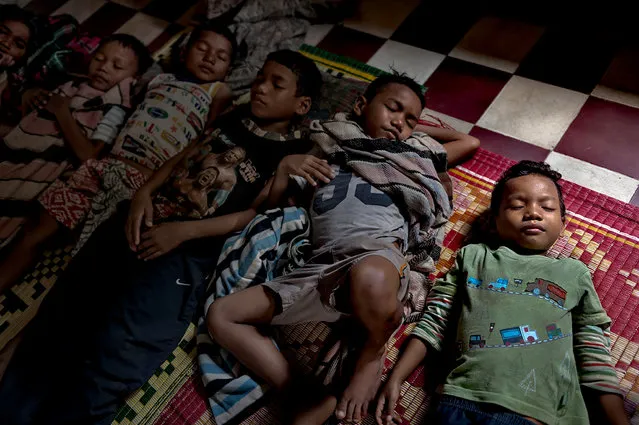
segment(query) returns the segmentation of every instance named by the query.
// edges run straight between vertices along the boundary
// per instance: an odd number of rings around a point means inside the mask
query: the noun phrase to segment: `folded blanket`
[[[415,279],[426,284],[428,275],[435,271],[435,263],[440,257],[444,234],[444,227],[452,212],[452,181],[446,172],[447,164],[445,151],[441,145],[423,133],[415,133],[409,138],[401,142],[387,139],[373,139],[365,134],[359,125],[347,119],[345,114],[340,113],[332,120],[311,122],[311,138],[329,158],[329,162],[337,163],[348,166],[378,189],[390,195],[408,215],[409,222],[408,259],[412,274],[420,273]],[[412,298],[424,298],[427,288],[423,288],[420,294],[411,293]]]
[[[67,170],[71,168],[70,164],[73,157],[66,145],[64,138],[54,116],[45,110],[30,112],[0,143],[0,242],[0,247],[6,244],[19,230],[26,216],[35,211],[34,199],[47,187]],[[115,105],[127,108],[131,107],[130,94],[133,79],[126,79],[106,92],[94,89],[86,83],[67,82],[54,91],[70,98],[70,107],[73,116],[89,139],[108,109]]]
[[[239,417],[245,415],[265,393],[266,387],[252,379],[233,356],[213,342],[208,332],[206,324],[206,312],[215,299],[270,280],[288,270],[291,265],[302,265],[308,242],[310,223],[306,211],[299,208],[289,207],[284,209],[276,209],[257,216],[239,235],[229,238],[223,247],[216,269],[216,274],[208,289],[203,315],[198,322],[198,360],[208,401],[217,425],[223,425],[237,422]]]

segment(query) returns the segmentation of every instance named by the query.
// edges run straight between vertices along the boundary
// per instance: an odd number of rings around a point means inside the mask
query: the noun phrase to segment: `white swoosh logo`
[[[190,284],[183,282],[181,282],[179,278],[176,280],[176,284],[180,286],[190,286]]]

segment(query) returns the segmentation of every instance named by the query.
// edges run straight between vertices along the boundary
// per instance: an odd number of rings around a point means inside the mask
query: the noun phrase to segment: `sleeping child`
[[[144,71],[151,60],[147,49],[138,39],[129,35],[119,34],[104,39],[91,59],[86,80],[68,82],[37,101],[38,107],[27,114],[15,129],[8,134],[0,144],[0,196],[3,207],[0,228],[0,247],[6,245],[22,226],[28,215],[34,212],[34,201],[38,195],[66,171],[70,171],[76,165],[96,156],[104,146],[113,142],[116,133],[103,130],[111,126],[109,116],[115,114],[124,114],[131,106],[130,95],[134,77]],[[7,275],[2,271],[0,280]]]
[[[101,159],[88,159],[66,180],[56,180],[38,199],[40,206],[38,217],[30,221],[8,255],[0,264],[0,291],[9,287],[20,278],[37,257],[44,243],[61,229],[72,231],[84,225],[88,215],[97,208],[102,212],[82,234],[84,240],[92,230],[113,213],[118,202],[130,198],[155,170],[182,151],[201,136],[209,123],[226,107],[230,100],[230,91],[223,82],[236,52],[234,35],[225,27],[209,22],[194,29],[182,54],[182,65],[176,73],[159,75],[150,82],[145,96],[117,136],[108,155]],[[109,111],[108,117],[115,123],[121,123],[126,116],[120,111]],[[112,137],[117,133],[112,127],[106,133]]]
[[[507,170],[494,187],[490,204],[491,241],[464,246],[457,255],[454,267],[434,285],[427,300],[423,316],[414,329],[378,400],[375,419],[379,425],[392,425],[400,422],[395,410],[402,384],[415,368],[436,352],[454,356],[441,389],[441,400],[424,423],[442,425],[467,424],[507,424],[520,425],[604,423],[618,425],[628,425],[621,390],[610,350],[609,329],[611,322],[600,302],[587,265],[570,258],[550,258],[544,255],[560,237],[566,222],[566,209],[560,184],[561,175],[544,162],[522,161]],[[588,416],[598,412],[600,417]]]
[[[386,342],[401,320],[403,301],[407,298],[409,266],[424,272],[431,271],[439,254],[444,225],[451,212],[451,192],[441,180],[451,183],[446,173],[447,161],[453,164],[476,149],[479,141],[469,136],[441,145],[423,134],[413,132],[425,103],[419,85],[406,76],[388,75],[377,78],[356,102],[351,120],[340,113],[334,120],[311,123],[311,138],[322,150],[331,167],[326,172],[323,161],[309,156],[301,174],[290,168],[286,159],[280,164],[269,197],[275,203],[289,185],[289,174],[304,176],[315,189],[310,209],[313,251],[311,259],[303,266],[287,275],[215,300],[207,312],[207,323],[211,337],[249,369],[275,389],[283,392],[288,411],[297,408],[296,395],[307,391],[295,388],[290,365],[263,330],[264,325],[283,325],[314,321],[332,322],[351,316],[361,325],[366,341],[359,355],[351,381],[339,398],[327,397],[307,412],[302,412],[293,422],[301,424],[323,423],[334,412],[338,419],[357,421],[363,417],[378,388]]]
[[[211,135],[164,164],[137,192],[132,202],[123,202],[114,215],[97,229],[74,258],[45,299],[35,319],[29,325],[0,385],[0,423],[13,425],[37,423],[58,424],[110,424],[121,400],[130,392],[144,384],[178,344],[192,319],[223,244],[230,233],[241,229],[256,216],[255,208],[268,196],[268,183],[283,157],[308,151],[310,147],[306,135],[297,129],[296,121],[307,112],[320,91],[321,75],[314,62],[297,52],[285,50],[270,54],[252,86],[250,104],[219,118]],[[47,351],[47,362],[56,366],[43,369],[32,366],[39,361],[43,349]],[[71,321],[79,338],[66,339]]]

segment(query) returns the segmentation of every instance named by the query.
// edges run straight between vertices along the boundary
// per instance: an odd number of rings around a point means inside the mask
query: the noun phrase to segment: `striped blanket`
[[[0,247],[6,245],[20,229],[27,216],[35,211],[36,206],[33,200],[56,179],[62,176],[64,172],[70,170],[73,157],[66,145],[65,141],[54,115],[44,110],[36,110],[24,117],[18,126],[7,135],[0,143]],[[133,79],[126,79],[106,92],[97,90],[84,83],[76,84],[71,80],[58,88],[54,92],[70,98],[70,107],[73,116],[87,137],[90,137],[108,109],[114,105],[130,107],[130,93]]]
[[[208,401],[217,425],[236,423],[240,417],[244,417],[253,412],[257,401],[262,398],[266,390],[265,386],[253,380],[231,354],[214,343],[209,335],[206,324],[206,312],[215,299],[272,279],[294,266],[303,264],[305,247],[310,246],[308,240],[310,224],[306,211],[300,208],[290,207],[283,209],[275,209],[258,216],[238,235],[230,238],[226,241],[219,258],[215,276],[209,287],[203,315],[198,322],[197,346],[198,350],[198,360]]]

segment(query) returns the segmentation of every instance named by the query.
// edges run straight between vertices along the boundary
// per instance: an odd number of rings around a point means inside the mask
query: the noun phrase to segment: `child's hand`
[[[53,94],[49,99],[46,104],[45,109],[56,116],[58,113],[68,111],[70,103],[71,98],[57,94]]]
[[[300,176],[306,179],[311,185],[316,186],[317,184],[315,179],[328,183],[335,177],[334,173],[327,161],[318,158],[312,155],[290,155],[283,158],[278,167],[278,170],[287,174],[291,174]]]
[[[150,194],[145,190],[139,190],[134,197],[131,204],[125,230],[126,236],[132,251],[137,251],[138,246],[140,243],[140,231],[143,218],[146,227],[151,228],[153,225],[153,206]]]
[[[402,382],[399,382],[391,375],[384,387],[379,396],[375,415],[377,424],[380,425],[386,425],[399,424],[401,420],[394,410],[399,398]]]
[[[159,223],[159,225],[147,230],[142,234],[141,241],[138,248],[139,253],[138,258],[142,260],[147,261],[154,259],[171,251],[185,241],[184,237],[185,233],[181,227],[182,223],[178,222]]]
[[[1,53],[0,51],[0,68],[8,68],[14,65],[15,61],[13,57],[9,55]]]
[[[35,109],[39,109],[44,107],[52,93],[42,88],[33,88],[25,91],[22,97],[23,114],[25,115],[29,112]]]

